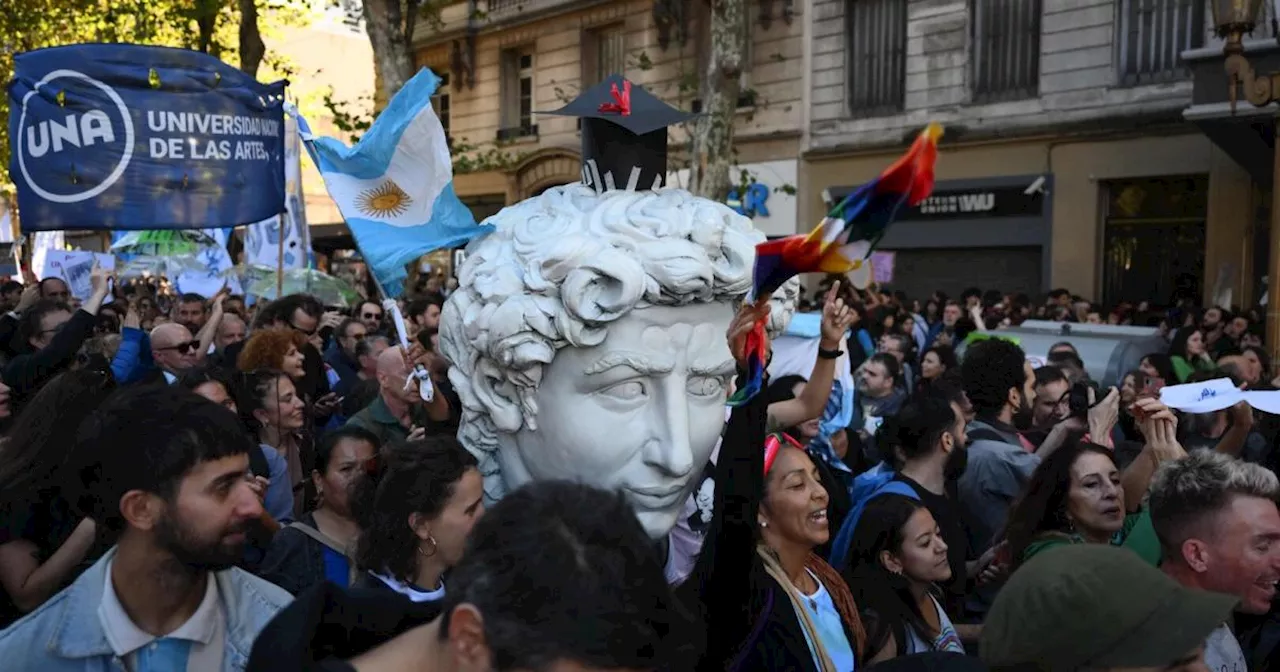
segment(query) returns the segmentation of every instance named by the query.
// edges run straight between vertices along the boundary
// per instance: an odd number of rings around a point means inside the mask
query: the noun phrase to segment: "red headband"
[[[803,450],[803,446],[792,437],[784,433],[774,433],[767,436],[765,442],[764,474],[767,475],[771,468],[784,441],[790,447]]]

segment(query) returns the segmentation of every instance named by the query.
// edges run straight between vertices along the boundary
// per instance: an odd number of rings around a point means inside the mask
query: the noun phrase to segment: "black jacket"
[[[11,391],[11,405],[15,412],[48,381],[58,374],[68,369],[73,362],[84,341],[92,335],[97,322],[96,316],[78,309],[53,337],[47,347],[36,351],[30,349],[11,360],[3,370],[2,379]]]
[[[358,656],[406,631],[429,622],[439,615],[440,602],[414,604],[390,591],[358,588],[344,589],[329,582],[321,582],[301,592],[294,601],[276,615],[257,636],[245,672],[317,672],[321,670],[347,670],[352,668],[340,662]]]
[[[693,574],[680,589],[686,603],[700,615],[707,638],[697,670],[817,672],[805,635],[785,590],[767,573],[757,553],[757,514],[764,488],[764,445],[768,399],[760,393],[745,405],[733,410],[717,460],[714,516]],[[856,639],[845,623],[846,636],[853,647]]]
[[[325,545],[295,528],[287,526],[275,534],[258,571],[261,577],[297,595],[307,589],[326,580],[324,553]],[[314,516],[309,511],[296,522],[318,529]]]

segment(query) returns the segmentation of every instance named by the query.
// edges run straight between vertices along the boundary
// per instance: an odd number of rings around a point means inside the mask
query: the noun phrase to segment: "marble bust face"
[[[454,365],[449,376],[464,404],[459,439],[480,461],[490,501],[531,480],[568,479],[622,492],[652,537],[662,538],[673,526],[713,450],[725,420],[724,404],[735,367],[724,338],[727,327],[750,284],[755,243],[764,238],[748,221],[725,206],[678,190],[597,192],[582,185],[569,185],[509,207],[488,220],[496,232],[471,244],[460,272],[459,288],[449,297],[441,317],[441,350]],[[780,294],[792,297],[776,306],[772,328],[785,326],[798,285],[792,282]]]

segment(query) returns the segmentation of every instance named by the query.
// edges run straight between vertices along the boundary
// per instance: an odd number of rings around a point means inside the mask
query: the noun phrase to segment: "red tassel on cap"
[[[602,113],[615,113],[624,116],[629,116],[631,113],[631,81],[624,80],[621,93],[616,83],[612,85],[611,94],[615,102],[610,102],[602,103],[597,110]]]

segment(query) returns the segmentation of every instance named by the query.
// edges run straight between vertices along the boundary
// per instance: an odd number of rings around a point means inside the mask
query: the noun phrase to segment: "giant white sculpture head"
[[[646,529],[657,539],[669,532],[716,443],[725,420],[724,404],[735,366],[725,340],[726,328],[751,286],[754,245],[765,238],[747,219],[721,204],[678,190],[602,191],[580,184],[554,188],[488,218],[496,231],[470,245],[459,273],[459,286],[446,302],[441,319],[441,350],[454,365],[449,374],[463,404],[459,440],[479,459],[490,501],[532,479],[570,479],[620,491],[629,499]],[[784,329],[793,308],[799,282],[792,281],[775,295],[770,330]]]

